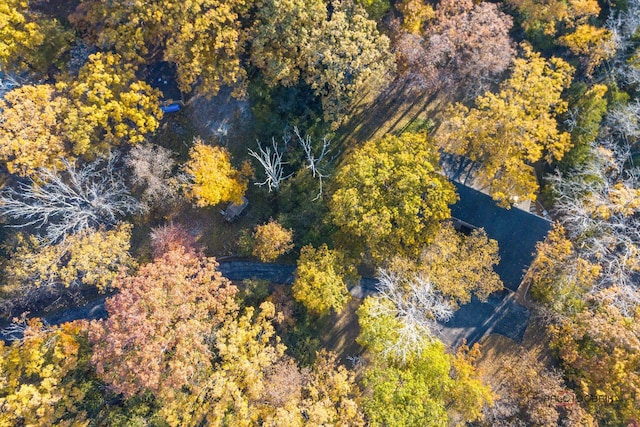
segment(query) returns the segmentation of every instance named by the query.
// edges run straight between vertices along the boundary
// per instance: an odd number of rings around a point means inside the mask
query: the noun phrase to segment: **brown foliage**
[[[421,37],[415,33],[402,34],[396,41],[396,49],[399,61],[399,67],[415,86],[430,89],[437,89],[445,85],[462,85],[479,90],[483,82],[503,72],[509,65],[514,54],[508,33],[512,25],[512,19],[500,11],[495,3],[483,2],[475,4],[472,0],[443,0],[437,8],[433,25],[427,27]]]
[[[150,238],[154,258],[160,258],[170,251],[183,250],[187,253],[193,254],[199,249],[196,243],[197,238],[192,234],[189,231],[184,225],[171,223],[151,229]]]
[[[181,387],[198,375],[204,369],[210,368],[212,355],[210,345],[215,329],[229,313],[237,310],[233,298],[237,290],[215,270],[217,265],[214,259],[195,256],[181,248],[167,253],[153,262],[142,267],[136,276],[120,278],[116,283],[121,292],[108,300],[106,306],[109,316],[107,320],[91,323],[89,337],[94,349],[92,360],[98,374],[115,391],[129,397],[149,389],[156,393]]]

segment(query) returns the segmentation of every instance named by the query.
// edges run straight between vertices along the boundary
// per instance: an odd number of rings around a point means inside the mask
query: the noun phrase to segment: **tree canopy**
[[[449,205],[454,203],[457,198],[453,185],[439,173],[438,154],[431,140],[425,134],[405,133],[400,136],[387,135],[380,139],[368,141],[361,147],[351,152],[338,169],[334,178],[334,191],[329,202],[332,220],[346,234],[357,240],[368,254],[378,261],[390,253],[396,253],[417,256],[425,245],[432,241],[442,221],[450,216]]]
[[[442,148],[453,153],[466,156],[479,164],[476,177],[481,186],[489,188],[492,197],[506,206],[525,200],[535,200],[538,184],[531,165],[544,158],[548,162],[561,159],[571,146],[570,135],[558,128],[556,116],[566,111],[567,105],[561,97],[562,91],[570,84],[573,68],[559,57],[547,60],[523,44],[524,57],[516,59],[511,77],[503,82],[498,93],[488,92],[476,99],[474,108],[469,108],[459,103],[450,108],[449,117],[439,135],[439,141]]]

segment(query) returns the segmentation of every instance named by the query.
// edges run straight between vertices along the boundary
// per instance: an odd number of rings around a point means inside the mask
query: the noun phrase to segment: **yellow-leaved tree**
[[[253,236],[253,246],[252,255],[264,262],[268,262],[273,261],[283,254],[289,251],[293,248],[293,230],[285,228],[279,223],[271,219],[268,223],[255,226]]]
[[[94,230],[88,229],[77,234],[68,235],[61,243],[46,245],[39,239],[33,236],[18,235],[16,244],[12,251],[12,256],[5,264],[5,282],[4,292],[37,293],[39,288],[61,285],[65,287],[78,286],[95,286],[101,291],[105,291],[122,271],[135,266],[135,262],[129,253],[132,226],[128,224],[121,224],[113,230]]]
[[[146,135],[158,128],[162,113],[159,108],[159,92],[144,82],[136,79],[134,67],[124,63],[120,55],[109,53],[98,53],[90,56],[88,62],[80,69],[78,78],[69,83],[59,83],[58,88],[66,93],[72,105],[65,118],[65,132],[72,144],[74,154],[92,157],[98,154],[107,152],[111,146],[129,143],[134,144],[144,141]]]
[[[437,150],[426,134],[404,133],[400,136],[387,135],[381,139],[369,141],[352,152],[340,166],[334,178],[334,191],[329,203],[333,222],[352,240],[351,245],[359,244],[377,263],[394,253],[417,257],[426,243],[430,243],[440,226],[440,222],[450,216],[449,205],[454,203],[457,198],[454,187],[439,171]]]
[[[470,302],[472,294],[484,301],[492,293],[502,289],[503,285],[499,277],[492,268],[499,263],[498,246],[496,241],[488,238],[483,229],[474,230],[468,237],[456,231],[451,224],[445,224],[439,231],[432,244],[426,247],[420,258],[420,270],[428,276],[442,295],[450,299],[450,303],[455,307]]]
[[[187,195],[200,207],[216,205],[222,202],[230,202],[240,203],[248,185],[248,178],[252,173],[249,162],[244,162],[240,171],[232,166],[229,152],[224,147],[205,145],[200,138],[195,138],[194,144],[189,153],[189,159],[185,166],[185,170],[193,182],[187,185]]]
[[[24,71],[29,68],[34,71],[43,72],[54,62],[59,59],[64,50],[68,48],[72,33],[64,29],[56,19],[40,16],[29,7],[29,0],[3,0],[0,4],[0,71]]]
[[[178,82],[183,91],[190,91],[197,82],[200,92],[214,96],[222,85],[235,85],[243,82],[246,74],[240,62],[244,35],[240,20],[250,4],[244,0],[225,1],[217,0],[191,0],[178,3],[172,0],[146,1],[121,1],[83,0],[77,10],[71,17],[71,21],[89,37],[90,41],[105,50],[112,50],[121,54],[129,64],[141,64],[158,55],[167,61],[177,64]]]
[[[596,27],[589,24],[583,24],[576,27],[575,31],[560,38],[560,42],[571,50],[574,54],[584,56],[586,64],[586,70],[589,75],[594,71],[594,69],[604,61],[611,58],[615,53],[617,46],[612,32],[605,28]]]
[[[303,247],[297,264],[296,277],[293,287],[293,294],[295,299],[304,304],[307,309],[314,314],[321,315],[329,314],[333,310],[338,313],[348,302],[350,297],[346,282],[355,280],[355,274],[346,264],[343,254],[337,250],[331,250],[324,244],[316,249],[309,245]]]
[[[78,382],[78,376],[72,373],[81,365],[86,364],[87,356],[86,340],[82,335],[81,325],[75,322],[52,328],[45,328],[39,319],[30,319],[24,331],[23,339],[14,341],[10,346],[0,339],[0,425],[5,426],[27,425],[37,427],[45,427],[53,425],[62,425],[87,426],[90,422],[84,413],[76,408],[75,404],[84,398],[87,388]]]
[[[64,137],[62,129],[63,113],[68,110],[69,104],[66,98],[59,95],[52,85],[25,85],[12,90],[5,95],[4,99],[0,99],[0,109],[2,113],[0,121],[0,159],[6,163],[9,172],[25,176],[32,176],[37,169],[44,167],[51,169],[64,169],[62,157],[66,155]]]
[[[439,131],[439,144],[445,151],[466,156],[479,163],[476,178],[481,186],[488,188],[493,198],[506,207],[524,200],[535,200],[538,184],[531,164],[544,158],[548,162],[561,159],[571,147],[570,134],[559,131],[556,116],[566,111],[567,103],[561,98],[562,90],[570,85],[573,68],[561,59],[553,57],[548,61],[532,50],[530,46],[523,44],[524,57],[516,59],[511,77],[503,82],[498,93],[488,92],[476,99],[474,108],[469,108],[458,102],[450,108],[448,119]]]

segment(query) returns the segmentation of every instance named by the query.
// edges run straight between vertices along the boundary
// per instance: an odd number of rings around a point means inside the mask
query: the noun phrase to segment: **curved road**
[[[470,345],[491,333],[496,333],[504,335],[518,342],[522,340],[530,315],[528,309],[516,302],[514,293],[506,289],[490,296],[486,302],[481,302],[474,298],[472,302],[461,307],[449,322],[441,323],[439,333],[442,340],[447,344],[453,347],[459,346],[464,338]],[[251,278],[264,280],[280,284],[292,284],[294,279],[295,266],[280,264],[264,263],[234,259],[219,259],[219,269],[224,276],[233,281],[240,281]],[[107,316],[104,304],[107,297],[104,296],[80,307],[74,307],[45,317],[45,321],[53,325],[59,324],[79,319],[99,319]],[[358,286],[354,287],[350,291],[353,296],[361,299],[376,293],[377,279],[363,278]]]

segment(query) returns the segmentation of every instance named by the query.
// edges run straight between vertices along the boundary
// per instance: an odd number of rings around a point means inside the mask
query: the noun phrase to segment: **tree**
[[[537,255],[531,267],[531,278],[532,282],[531,293],[535,299],[556,314],[567,316],[572,316],[584,310],[586,297],[596,286],[601,270],[601,266],[581,257],[571,241],[566,238],[564,227],[556,223],[544,242],[537,243]]]
[[[277,192],[280,188],[282,182],[292,175],[285,176],[283,166],[287,162],[283,162],[283,158],[284,152],[281,152],[278,144],[276,143],[275,138],[272,138],[273,153],[271,152],[271,148],[267,146],[264,150],[259,142],[258,143],[259,154],[251,149],[248,150],[249,155],[257,160],[264,169],[265,179],[263,182],[256,182],[255,185],[262,186],[267,185],[269,193],[273,190]],[[285,149],[287,144],[285,139]]]
[[[247,178],[251,173],[249,164],[245,162],[241,170],[236,169],[231,165],[229,152],[222,147],[206,145],[197,137],[189,153],[189,159],[185,166],[186,173],[191,177],[192,181],[187,190],[187,196],[194,200],[197,206],[202,207],[230,201],[240,203],[247,188]]]
[[[0,109],[2,116],[0,123],[0,159],[6,163],[9,172],[25,176],[35,176],[39,168],[59,169],[65,167],[62,158],[66,155],[62,113],[69,108],[69,101],[61,95],[50,85],[25,85],[8,91],[0,101]]]
[[[152,2],[134,1],[121,1],[105,2],[98,0],[84,0],[70,19],[78,28],[87,32],[91,42],[105,50],[112,50],[121,54],[128,64],[141,64],[160,54],[164,60],[176,63],[178,71],[178,81],[182,90],[188,92],[197,84],[200,91],[208,95],[216,95],[222,85],[237,85],[241,90],[245,74],[240,62],[243,43],[243,34],[240,19],[250,5],[242,0],[227,2],[216,0],[195,0],[179,5],[169,0]]]
[[[172,157],[171,151],[163,147],[149,144],[138,144],[132,148],[125,160],[128,167],[132,170],[131,179],[134,186],[142,187],[141,206],[142,210],[148,210],[155,206],[170,205],[177,200],[179,187],[178,178],[173,175],[176,162]]]
[[[58,21],[49,17],[43,19],[29,9],[29,0],[5,0],[0,6],[0,58],[0,68],[3,72],[12,71],[23,71],[29,68],[44,73],[48,67],[58,60],[72,38],[70,32],[64,30]]]
[[[493,404],[493,398],[490,388],[480,382],[473,363],[479,350],[475,348],[467,356],[465,347],[454,357],[446,353],[444,345],[439,340],[428,343],[422,343],[420,352],[413,355],[402,363],[376,355],[364,374],[365,397],[363,406],[371,426],[410,426],[414,425],[429,426],[438,426],[447,425],[455,416],[461,423],[482,420],[482,407]]]
[[[338,425],[361,426],[365,425],[363,414],[359,406],[360,402],[360,392],[356,382],[354,373],[349,371],[338,363],[336,354],[323,350],[318,353],[310,374],[310,378],[303,389],[303,396],[302,407],[300,412],[308,418],[307,425]]]
[[[327,9],[325,3],[319,0],[264,0],[258,7],[251,31],[251,63],[259,68],[266,83],[271,86],[278,84],[285,86],[292,86],[297,84],[306,73],[307,61],[315,42],[313,30],[321,26],[327,15]]]
[[[305,168],[309,170],[311,177],[319,180],[319,192],[313,201],[320,199],[323,194],[323,179],[328,178],[328,174],[322,170],[321,165],[326,156],[331,150],[331,140],[325,136],[322,141],[322,147],[319,154],[316,156],[312,143],[311,136],[307,135],[304,139],[301,135],[297,127],[294,127],[294,133],[297,139],[304,151],[306,163]],[[330,160],[323,162],[329,164]]]
[[[73,372],[80,367],[87,356],[87,347],[79,323],[67,323],[59,327],[45,328],[39,319],[30,319],[23,331],[23,338],[8,345],[0,339],[0,408],[0,424],[8,426],[17,425],[42,426],[59,425],[70,425],[87,426],[90,422],[85,413],[76,408],[76,404],[85,397],[86,389]]]
[[[17,227],[33,226],[43,229],[47,240],[51,242],[59,242],[68,235],[101,226],[114,227],[120,217],[137,211],[137,201],[130,196],[121,176],[117,169],[117,155],[110,155],[108,159],[99,158],[79,168],[63,159],[66,171],[59,175],[56,170],[40,169],[35,177],[31,177],[28,183],[20,182],[14,187],[6,187],[0,197],[0,210],[5,216],[22,221]]]
[[[467,156],[472,160],[480,163],[476,178],[479,184],[488,188],[493,198],[506,207],[524,200],[535,200],[538,186],[531,164],[544,158],[548,162],[561,159],[571,146],[569,133],[558,131],[556,115],[565,112],[568,105],[561,98],[561,92],[570,84],[572,69],[565,61],[554,57],[548,61],[523,44],[525,57],[516,59],[511,77],[502,83],[498,94],[488,92],[475,100],[476,107],[470,109],[458,103],[449,110],[449,118],[439,133],[439,141],[442,148],[455,154]]]
[[[412,3],[406,2],[404,9],[409,15],[405,15],[405,26],[409,27],[409,34],[400,35],[396,45],[398,50],[401,68],[414,85],[431,89],[436,89],[449,85],[465,87],[477,91],[491,78],[500,75],[510,64],[514,54],[509,35],[512,21],[509,16],[499,11],[496,4],[485,2],[475,3],[471,0],[458,1],[450,0],[442,0],[433,15],[433,23],[421,31],[416,31],[417,24],[425,18],[414,17],[409,9]],[[413,13],[422,13],[422,8]]]
[[[293,231],[285,228],[277,222],[272,219],[269,222],[262,225],[258,225],[254,228],[253,239],[253,246],[252,255],[256,257],[263,262],[268,262],[273,261],[283,254],[291,250],[294,246],[292,241],[293,237]]]
[[[503,285],[498,275],[494,272],[493,268],[499,261],[497,241],[488,238],[483,229],[475,230],[468,236],[458,233],[451,224],[445,224],[439,231],[433,242],[425,248],[420,258],[420,270],[431,279],[438,290],[445,297],[450,299],[451,304],[455,307],[460,304],[465,304],[471,301],[471,295],[473,294],[483,301],[492,293],[502,289]]]
[[[599,133],[601,123],[607,111],[608,102],[606,96],[608,89],[605,85],[598,84],[588,87],[582,83],[574,83],[573,90],[576,92],[569,103],[569,110],[564,114],[565,118],[564,122],[571,134],[571,138],[572,148],[565,155],[562,160],[563,165],[573,167],[582,165],[589,161],[591,154],[591,147],[595,141]]]
[[[501,355],[491,379],[491,383],[495,393],[499,394],[494,406],[485,409],[485,415],[484,426],[509,426],[518,425],[524,422],[528,425],[565,425],[573,427],[596,427],[595,420],[576,402],[563,400],[574,398],[573,393],[567,386],[560,373],[547,367],[541,360],[542,355],[532,349],[523,351],[519,348],[516,354]]]
[[[197,237],[192,234],[183,224],[170,223],[162,226],[155,227],[151,229],[150,238],[154,258],[160,258],[165,254],[169,252],[181,249],[189,253],[195,253],[202,250],[196,243]]]
[[[142,266],[135,276],[121,277],[113,284],[120,292],[105,302],[109,317],[105,320],[93,322],[89,331],[89,338],[93,346],[92,361],[99,376],[116,392],[129,397],[148,390],[158,395],[187,385],[212,366],[212,349],[210,344],[217,327],[237,308],[234,299],[237,289],[218,273],[216,261],[185,252],[183,248],[166,253],[153,262]]]
[[[559,221],[565,228],[570,239],[575,242],[581,258],[601,266],[600,274],[596,288],[601,288],[616,285],[623,287],[637,288],[637,276],[640,271],[640,230],[637,226],[637,217],[640,210],[640,174],[637,167],[633,167],[630,151],[610,144],[594,148],[594,160],[586,165],[573,171],[571,177],[558,173],[547,178],[553,187],[555,199],[554,209],[559,215]]]
[[[453,204],[457,197],[453,186],[438,171],[438,153],[424,134],[404,133],[399,137],[387,135],[380,139],[368,141],[361,147],[354,150],[339,167],[334,178],[334,190],[329,203],[332,221],[348,236],[362,243],[366,251],[378,262],[393,252],[416,257],[425,245],[432,241],[443,220],[448,218],[450,214],[448,205]]]
[[[325,119],[334,130],[343,122],[355,97],[360,96],[367,92],[377,93],[386,83],[387,73],[393,72],[395,66],[389,48],[390,40],[378,32],[375,21],[368,19],[365,11],[351,0],[336,0],[331,3],[332,11],[330,19],[323,21],[321,25],[312,29],[312,38],[317,40],[308,57],[307,73],[305,79],[322,102]]]
[[[6,263],[4,273],[7,284],[4,289],[27,299],[49,291],[55,292],[59,287],[71,287],[96,286],[101,293],[110,289],[113,282],[123,271],[135,266],[135,262],[129,253],[132,226],[128,224],[121,224],[114,229],[107,231],[103,229],[95,230],[88,229],[69,236],[63,241],[54,245],[45,244],[35,237],[19,234],[10,258]]]
[[[589,308],[583,312],[557,326],[552,326],[553,347],[558,353],[568,379],[576,383],[579,396],[606,396],[607,405],[601,405],[590,399],[584,399],[589,411],[603,423],[609,425],[622,425],[637,421],[637,392],[640,386],[640,331],[638,327],[640,318],[636,307],[625,314],[621,308],[620,299],[627,299],[629,295],[624,289],[615,287],[598,292],[589,299]],[[633,290],[633,306],[637,307],[640,296]]]
[[[614,36],[608,29],[596,27],[588,24],[583,24],[576,27],[574,32],[566,35],[560,38],[560,42],[569,48],[574,54],[584,56],[586,64],[586,71],[588,75],[592,74],[595,68],[599,66],[604,61],[612,58],[615,53],[617,46],[614,39]]]
[[[192,376],[184,386],[176,389],[163,400],[163,406],[160,413],[169,425],[209,425],[213,426],[236,425],[247,426],[260,424],[260,419],[273,408],[265,408],[265,379],[276,364],[282,361],[285,348],[280,342],[270,321],[276,315],[273,305],[269,303],[263,303],[258,311],[250,306],[243,314],[234,313],[226,317],[225,321],[210,328],[214,333],[209,340],[216,358],[198,367],[203,372],[199,375]]]
[[[395,4],[395,6],[402,15],[402,28],[407,32],[414,35],[421,35],[424,24],[427,22],[435,18],[435,11],[431,5],[427,4],[422,0],[403,0]]]
[[[577,24],[585,23],[591,17],[597,17],[601,11],[597,0],[571,0],[567,1],[557,0],[507,0],[510,4],[517,8],[523,19],[521,26],[527,31],[532,32],[540,31],[549,36],[554,36],[558,30],[559,24],[572,29]]]
[[[123,63],[123,59],[119,54],[105,53],[97,53],[89,56],[89,61],[80,70],[77,79],[68,84],[59,82],[58,88],[67,92],[72,104],[65,118],[65,132],[73,146],[73,153],[91,158],[98,154],[103,154],[109,150],[111,146],[125,144],[135,144],[144,141],[146,135],[158,128],[162,113],[159,108],[159,92],[144,82],[136,79],[135,70],[131,65]]]
[[[395,358],[403,362],[415,354],[420,354],[424,343],[435,340],[434,331],[438,321],[448,321],[453,315],[453,307],[437,290],[431,281],[423,275],[419,274],[408,276],[394,270],[380,269],[377,275],[378,283],[377,287],[378,295],[367,298],[358,310],[358,316],[361,329],[358,342],[383,357]]]
[[[355,279],[355,274],[346,264],[344,256],[339,250],[331,250],[324,244],[316,249],[309,245],[302,248],[297,265],[296,276],[293,286],[293,294],[295,299],[304,304],[309,311],[318,315],[326,315],[332,310],[340,312],[348,302],[350,295],[346,284]]]

